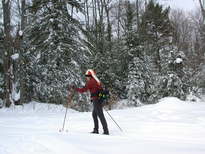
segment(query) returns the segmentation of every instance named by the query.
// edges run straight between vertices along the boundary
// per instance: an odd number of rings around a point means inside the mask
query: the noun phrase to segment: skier
[[[88,69],[85,74],[86,78],[86,85],[82,88],[77,88],[73,87],[75,91],[82,93],[88,91],[90,91],[91,95],[91,101],[93,104],[93,108],[92,115],[94,123],[94,128],[92,132],[91,133],[99,134],[99,131],[98,118],[100,119],[104,132],[103,134],[108,135],[109,135],[109,132],[106,120],[104,116],[102,103],[98,95],[99,95],[99,91],[102,90],[102,86],[101,83],[97,77],[95,71],[91,69]]]

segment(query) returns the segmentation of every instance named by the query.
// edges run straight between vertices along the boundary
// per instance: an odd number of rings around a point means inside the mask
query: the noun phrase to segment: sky
[[[178,9],[178,8],[183,10],[186,11],[192,11],[197,9],[199,5],[199,1],[197,0],[159,0],[160,3],[161,1],[161,3],[169,6],[173,9],[176,9],[174,8]]]

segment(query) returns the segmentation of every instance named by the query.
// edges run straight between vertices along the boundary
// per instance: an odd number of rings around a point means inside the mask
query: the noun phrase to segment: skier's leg
[[[103,106],[102,108],[101,102],[97,101],[96,104],[97,114],[100,119],[104,132],[104,134],[109,134],[107,123],[103,112]]]
[[[96,104],[94,100],[93,104],[93,108],[92,115],[94,123],[94,128],[93,133],[98,133],[99,125],[98,124],[97,111]]]

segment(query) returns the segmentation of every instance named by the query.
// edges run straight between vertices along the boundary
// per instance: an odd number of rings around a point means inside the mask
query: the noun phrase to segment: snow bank
[[[160,99],[158,104],[155,105],[159,107],[162,109],[169,109],[167,110],[171,109],[174,109],[179,107],[180,104],[180,106],[188,103],[189,102],[185,102],[175,97],[168,97]]]
[[[174,113],[180,117],[185,113],[189,113],[198,112],[199,105],[200,106],[201,106],[205,107],[205,103],[200,101],[196,102],[198,103],[191,101],[183,101],[175,97],[166,97],[168,98],[164,98],[159,101],[160,102],[153,107],[157,109],[156,110],[163,112],[167,113],[165,114],[169,113],[173,114]]]

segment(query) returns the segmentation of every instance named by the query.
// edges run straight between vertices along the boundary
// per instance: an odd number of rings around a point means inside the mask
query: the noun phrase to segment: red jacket
[[[94,100],[92,99],[97,99],[98,98],[97,94],[101,89],[102,91],[102,87],[92,76],[89,81],[88,80],[85,86],[86,87],[80,88],[76,88],[76,92],[77,91],[81,93],[85,92],[89,90],[91,94],[91,99]]]

